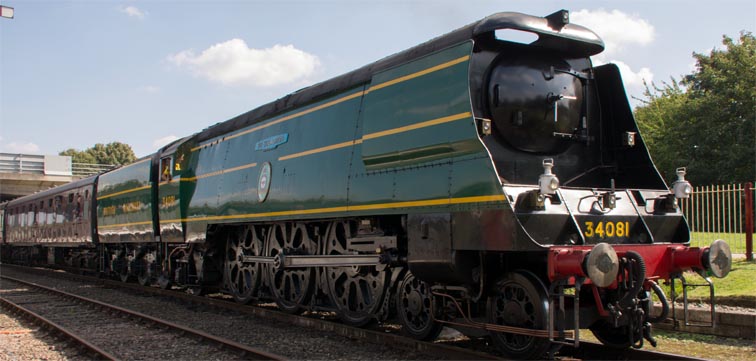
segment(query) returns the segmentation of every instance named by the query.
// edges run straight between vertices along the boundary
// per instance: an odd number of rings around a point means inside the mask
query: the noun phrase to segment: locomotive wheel
[[[397,306],[398,316],[401,323],[403,332],[416,339],[421,340],[432,340],[436,338],[444,327],[434,319],[431,314],[431,306],[433,299],[431,294],[430,285],[418,279],[411,273],[407,272],[397,292]],[[437,316],[440,307],[434,307]]]
[[[256,294],[261,282],[262,265],[258,263],[243,263],[243,256],[260,256],[263,250],[264,238],[261,227],[252,225],[248,225],[239,232],[231,232],[226,243],[226,252],[224,277],[225,285],[237,303],[247,304]]]
[[[268,266],[267,271],[269,287],[279,308],[288,313],[297,313],[302,311],[302,305],[308,304],[315,282],[314,271],[310,268],[303,268],[287,269]],[[284,222],[274,224],[268,236],[266,251],[266,255],[270,257],[277,257],[281,254],[317,255],[317,244],[312,239],[305,224],[299,223]]]
[[[116,258],[112,260],[111,266],[111,270],[115,276],[123,282],[128,282],[130,277],[129,267],[128,266],[129,262],[127,257],[120,256],[116,256]]]
[[[152,282],[153,278],[150,269],[151,265],[150,262],[143,258],[140,259],[135,262],[139,262],[139,271],[137,274],[137,280],[140,285],[145,286],[149,286]]]
[[[127,267],[123,267],[121,271],[119,271],[118,275],[119,279],[123,282],[129,282],[130,278],[131,278]]]
[[[548,307],[547,291],[542,282],[532,273],[525,271],[517,271],[508,273],[497,282],[493,293],[488,300],[488,318],[490,323],[531,329],[546,329],[547,325]],[[516,359],[533,359],[542,358],[544,354],[549,348],[551,343],[548,339],[531,336],[508,333],[492,332],[491,337],[495,345],[503,352]]]
[[[619,327],[613,327],[612,324],[605,320],[599,320],[589,327],[590,330],[599,341],[604,345],[618,349],[626,349],[641,341],[639,337],[641,333],[632,332],[630,327],[624,325]],[[651,295],[644,291],[639,294],[639,299],[651,300]],[[650,301],[641,304],[645,312],[645,315],[649,315],[650,307]]]
[[[604,320],[600,320],[593,324],[589,329],[602,344],[617,349],[625,349],[630,347],[633,343],[628,332],[628,327],[624,326],[618,328],[612,327],[611,324]]]
[[[155,251],[149,251],[131,263],[131,272],[136,275],[138,283],[143,286],[149,286],[155,281],[158,270],[158,265],[156,261],[156,255]]]
[[[358,327],[364,326],[375,320],[375,316],[380,310],[386,296],[390,272],[387,267],[377,266],[346,266],[342,267],[325,267],[324,272],[328,289],[328,293],[332,303],[336,306],[340,318],[347,324]],[[328,233],[324,250],[326,255],[352,254],[347,249],[347,239],[352,233],[352,227],[349,221],[338,221],[331,224]]]

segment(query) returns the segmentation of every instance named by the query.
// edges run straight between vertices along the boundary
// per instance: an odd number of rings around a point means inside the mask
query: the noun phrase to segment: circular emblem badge
[[[269,162],[265,162],[262,166],[258,180],[258,198],[259,202],[264,202],[266,199],[269,192],[271,176],[271,165]]]

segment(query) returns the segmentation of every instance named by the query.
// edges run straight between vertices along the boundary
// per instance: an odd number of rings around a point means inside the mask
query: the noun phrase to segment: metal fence
[[[745,254],[751,260],[753,232],[754,210],[754,190],[751,183],[743,184],[715,185],[696,187],[690,198],[681,200],[680,204],[691,230],[691,246],[708,246],[714,239],[723,239],[729,244],[733,252],[737,254]]]

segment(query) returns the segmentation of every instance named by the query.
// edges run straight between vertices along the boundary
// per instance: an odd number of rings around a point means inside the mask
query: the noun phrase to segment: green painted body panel
[[[470,55],[473,42],[467,42],[460,45],[389,70],[376,74],[371,81],[371,90],[364,99],[363,135],[369,136],[375,133],[468,113],[468,117],[445,123],[364,140],[362,151],[363,160],[367,168],[371,170],[418,164],[431,160],[447,158],[460,154],[478,151],[482,149],[476,135],[469,94],[469,76],[468,72],[469,60],[459,61]],[[459,63],[379,89],[380,85],[455,61]]]
[[[308,219],[419,212],[450,212],[483,204],[505,206],[503,192],[486,150],[480,142],[471,108],[468,71],[472,42],[466,42],[375,75],[370,82],[255,124],[203,142],[190,150],[184,150],[187,164],[180,181],[181,202],[187,206],[181,217],[186,223],[186,238],[188,242],[203,241],[209,224],[257,222],[286,219]],[[258,184],[260,172],[265,161],[271,164],[270,188],[264,203],[258,200]]]
[[[97,218],[99,241],[105,243],[150,242],[154,240],[153,223],[153,202],[152,185],[150,181],[151,169],[151,159],[148,158],[104,174],[99,177],[97,192],[98,201],[97,206]]]
[[[160,232],[161,240],[170,243],[183,241],[183,226],[181,221],[179,188],[180,184],[178,180],[162,183],[160,182],[158,194],[158,212],[160,223]]]
[[[193,182],[181,182],[184,167],[187,165],[184,159],[175,157],[175,152],[168,151],[160,154],[160,168],[161,180],[158,185],[157,197],[156,202],[158,206],[159,232],[162,241],[168,243],[184,242],[183,225],[182,219],[185,212],[182,212],[181,201],[181,188],[189,183],[193,185]],[[163,168],[165,166],[166,160],[170,170],[170,177],[165,180]],[[184,142],[179,146],[184,148],[190,147],[191,142]]]
[[[216,144],[194,150],[191,155],[189,170],[197,179],[192,193],[184,192],[184,182],[182,177],[182,200],[188,200],[187,218],[187,239],[191,241],[203,239],[208,224],[264,220],[278,218],[293,218],[285,216],[265,215],[266,213],[341,207],[346,205],[348,168],[352,147],[348,146],[287,159],[282,158],[340,143],[353,141],[361,102],[360,95],[343,101],[345,96],[363,92],[363,87],[357,87],[305,107],[295,109],[268,120],[208,142],[224,139]],[[260,171],[264,162],[271,162],[271,179],[269,195],[262,204],[258,199],[258,184]],[[256,149],[257,143],[286,134],[288,141],[268,150]],[[334,106],[323,106],[337,100],[343,100]],[[297,114],[318,107],[323,108],[304,114]],[[237,135],[261,126],[262,128],[245,134]],[[279,121],[292,116],[289,120]]]
[[[364,101],[364,110],[360,131],[363,136],[430,122],[441,119],[440,123],[365,140],[362,145],[356,145],[352,166],[349,199],[350,206],[367,206],[378,203],[400,203],[398,209],[370,210],[358,214],[373,214],[453,211],[465,207],[455,202],[466,198],[503,195],[495,172],[485,149],[479,140],[471,106],[469,87],[468,61],[459,59],[469,56],[472,49],[472,41],[459,45],[375,75],[370,86],[375,86],[408,76],[412,78],[400,83],[369,92]],[[439,70],[415,77],[411,75],[450,63],[454,63]],[[448,199],[448,203],[424,205],[430,201]],[[450,117],[457,120],[443,121]]]

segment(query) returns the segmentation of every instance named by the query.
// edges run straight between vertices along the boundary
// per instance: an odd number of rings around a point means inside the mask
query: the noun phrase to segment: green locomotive
[[[489,333],[498,348],[516,358],[536,358],[564,343],[577,343],[579,328],[590,328],[603,343],[619,347],[642,346],[644,339],[654,343],[650,324],[666,317],[649,312],[652,291],[666,304],[666,298],[654,280],[680,277],[681,271],[692,268],[724,277],[730,269],[728,245],[718,241],[706,249],[688,248],[689,230],[675,200],[690,193],[682,172],[671,193],[652,163],[632,115],[616,66],[593,67],[589,57],[603,51],[603,41],[590,30],[569,23],[569,13],[560,11],[543,18],[516,13],[500,13],[338,77],[304,89],[182,139],[133,164],[98,176],[96,196],[96,245],[100,256],[99,270],[146,284],[181,285],[194,294],[214,289],[229,293],[238,301],[274,300],[286,312],[320,309],[334,310],[345,322],[359,326],[396,315],[408,335],[433,340],[445,324],[474,335]],[[539,38],[528,45],[500,38],[504,29],[533,33]]]

